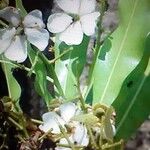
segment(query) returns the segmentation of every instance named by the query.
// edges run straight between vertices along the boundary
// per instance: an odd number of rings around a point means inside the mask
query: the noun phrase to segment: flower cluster
[[[89,142],[89,138],[88,136],[86,127],[81,123],[77,121],[73,121],[72,118],[77,115],[82,113],[82,112],[74,103],[68,102],[70,103],[65,103],[59,106],[56,111],[46,112],[48,113],[43,114],[42,118],[44,123],[38,127],[44,132],[50,132],[53,134],[61,134],[61,128],[62,128],[67,132],[69,141],[73,144],[81,146],[87,146]],[[69,144],[66,138],[64,137],[62,137],[59,142],[59,144],[69,145]],[[59,150],[70,150],[70,148],[66,148],[60,147],[59,146],[54,149]]]
[[[85,113],[78,107],[74,103],[70,102],[62,104],[60,106],[56,108],[52,111],[43,114],[42,118],[43,120],[43,124],[39,126],[39,129],[44,132],[49,133],[60,136],[58,145],[62,145],[56,147],[55,150],[70,150],[70,144],[69,142],[74,145],[80,147],[87,147],[90,143],[89,139],[90,139],[86,126],[90,127],[91,133],[93,133],[93,137],[96,142],[99,137],[102,140],[108,141],[112,141],[115,134],[115,129],[113,115],[113,110],[111,107],[109,108],[103,105],[95,105],[94,107],[88,106],[87,113]],[[67,137],[63,136],[63,135],[64,130],[67,135]],[[65,147],[67,144],[67,148]],[[62,146],[65,145],[64,147]]]
[[[0,29],[0,54],[4,53],[5,57],[13,61],[22,62],[27,58],[27,41],[36,46],[41,52],[47,47],[49,39],[49,34],[47,30],[45,29],[45,25],[42,20],[42,15],[41,11],[37,10],[32,11],[23,18],[20,14],[19,10],[15,8],[11,7],[7,7],[0,11],[0,17],[4,23],[4,28]],[[100,13],[95,11],[96,4],[96,0],[56,0],[58,5],[64,12],[60,13],[56,13],[49,16],[47,26],[50,32],[55,33],[59,35],[59,39],[69,45],[77,45],[81,43],[83,39],[83,35],[85,34],[88,36],[94,35],[96,25],[96,21],[100,14]]]

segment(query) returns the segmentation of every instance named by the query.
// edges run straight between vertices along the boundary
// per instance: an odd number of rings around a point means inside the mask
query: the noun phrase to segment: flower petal
[[[2,10],[0,10],[0,18],[4,19],[5,20],[11,24],[16,27],[18,26],[21,20],[21,17],[18,10],[16,8],[12,7],[7,7]]]
[[[44,124],[39,126],[39,129],[45,132],[47,132],[51,130],[52,130],[51,133],[57,134],[61,133],[60,132],[59,124],[64,127],[65,122],[59,117],[61,116],[59,116],[54,112],[50,112],[43,114],[42,118],[44,123]]]
[[[68,140],[67,142],[66,138],[61,138],[59,142],[59,144],[66,145],[68,145]],[[54,149],[57,150],[71,150],[71,148],[63,147],[58,146]],[[70,136],[69,138],[70,142],[72,142],[73,144],[73,140]]]
[[[42,14],[41,11],[37,10],[34,10],[32,11],[28,14],[26,15],[23,21],[24,27],[32,28],[35,27],[40,28],[44,28],[45,27],[45,23],[44,25],[42,18]]]
[[[71,102],[70,102],[68,103],[67,103],[60,105],[59,110],[60,108],[60,114],[64,121],[65,120],[67,122],[69,122],[71,118],[75,115],[77,108],[75,104]]]
[[[96,12],[82,16],[80,20],[81,22],[83,32],[88,36],[90,36],[94,34],[95,32],[96,23],[96,19],[100,16],[100,13],[99,12]]]
[[[37,47],[40,51],[42,51],[47,47],[49,39],[49,34],[47,30],[45,29],[41,29],[29,28],[25,28],[25,33],[27,36],[27,40],[32,44]]]
[[[50,32],[55,33],[59,33],[63,31],[73,22],[72,17],[64,13],[56,13],[54,14],[53,14],[49,16],[47,26]]]
[[[1,29],[0,32],[0,55],[2,53],[9,47],[14,36],[16,31],[15,28],[10,28],[12,29]]]
[[[74,23],[69,26],[64,32],[60,33],[59,39],[62,41],[63,41],[68,45],[78,45],[82,42],[83,38],[83,34],[80,22],[78,21]]]
[[[96,4],[96,0],[81,0],[81,2],[79,14],[82,15],[88,14],[93,12],[95,10]]]
[[[112,124],[113,135],[115,136],[116,132],[116,130],[115,125]]]
[[[80,3],[81,0],[56,0],[57,3],[59,7],[63,10],[68,13],[77,14],[79,13]]]
[[[27,57],[27,45],[26,41],[25,36],[15,36],[12,42],[7,50],[6,50],[4,54],[5,56],[6,57],[11,60],[19,62],[23,62]]]
[[[83,124],[77,123],[75,127],[75,131],[73,135],[73,138],[74,142],[75,142],[80,145],[85,146],[87,146],[89,142],[89,138],[87,132],[87,130]]]

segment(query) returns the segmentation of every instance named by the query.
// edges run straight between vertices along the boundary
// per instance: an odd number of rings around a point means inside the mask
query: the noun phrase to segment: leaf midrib
[[[129,22],[126,29],[123,40],[122,41],[120,46],[119,51],[113,66],[112,69],[111,73],[110,74],[107,82],[102,95],[101,98],[100,102],[101,100],[102,102],[105,96],[110,83],[112,77],[116,66],[118,62],[120,55],[123,49],[124,44],[127,38],[128,33],[131,25],[132,19],[135,13],[136,8],[139,0],[136,0],[134,4],[133,10],[130,17]]]

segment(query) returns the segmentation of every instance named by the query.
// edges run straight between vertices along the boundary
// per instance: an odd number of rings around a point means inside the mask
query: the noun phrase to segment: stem
[[[66,50],[61,54],[57,57],[51,60],[49,60],[50,65],[51,64],[54,63],[59,59],[69,52],[73,50],[73,47],[70,47],[70,48]]]
[[[94,146],[95,149],[98,150],[99,150],[99,149],[95,141],[94,136],[91,129],[88,125],[86,125],[89,135],[91,139],[91,143],[93,147]]]
[[[60,95],[64,98],[65,97],[64,94],[63,90],[57,76],[52,65],[49,61],[45,56],[45,55],[40,52],[39,55],[39,56],[43,61],[45,64],[48,72],[51,77],[52,75],[52,77],[54,81],[54,83],[57,88],[57,90],[58,90]]]
[[[38,60],[39,51],[37,51],[36,55],[32,64],[32,68],[31,66],[29,73],[28,71],[28,76],[31,76],[32,73],[36,64],[37,64]]]
[[[45,133],[40,137],[39,136],[38,141],[40,141],[46,137],[52,130],[51,128],[50,130]]]
[[[101,36],[103,32],[102,26],[102,22],[103,18],[106,8],[106,0],[101,0],[101,8],[99,5],[100,11],[100,18],[98,24],[98,30],[97,35],[96,42],[94,50],[96,50],[93,52],[95,52],[92,64],[91,65],[89,73],[89,77],[88,81],[89,85],[88,87],[90,88],[87,88],[87,92],[89,91],[92,85],[92,76],[95,65],[99,51],[100,47],[102,43],[101,42]]]
[[[100,19],[98,23],[99,27],[98,25],[98,32],[96,40],[95,49],[95,55],[97,59],[97,55],[99,51],[99,49],[101,45],[101,36],[103,31],[102,26],[102,22],[104,14],[106,10],[106,0],[101,0],[100,16]]]
[[[79,94],[79,98],[82,108],[82,109],[86,114],[87,112],[87,108],[85,106],[85,102],[83,97],[82,94],[80,87],[80,82],[78,78],[77,80],[77,89]]]
[[[0,60],[0,63],[4,63],[12,65],[15,67],[17,67],[28,72],[33,72],[31,73],[34,74],[35,74],[35,71],[33,70],[31,71],[31,69],[27,67],[26,67],[23,65],[15,63],[8,61],[4,60]],[[53,83],[53,79],[51,79],[48,75],[46,78],[48,81]]]
[[[122,146],[123,142],[123,140],[120,140],[120,141],[113,144],[112,144],[102,147],[102,150],[108,149],[116,147],[120,145]],[[121,150],[122,150],[122,149],[121,148]]]
[[[21,130],[23,130],[23,127],[14,120],[13,118],[9,117],[8,116],[8,120],[12,123],[18,128]]]
[[[31,119],[32,122],[38,124],[42,124],[43,122],[39,120],[35,119]]]
[[[71,148],[70,145],[57,143],[57,146],[61,147],[70,148]],[[83,150],[84,147],[79,145],[75,145],[73,146],[77,149],[81,149],[82,148]]]
[[[60,130],[63,135],[67,141],[70,146],[72,150],[76,150],[74,145],[70,140],[64,129],[58,121],[60,129]]]

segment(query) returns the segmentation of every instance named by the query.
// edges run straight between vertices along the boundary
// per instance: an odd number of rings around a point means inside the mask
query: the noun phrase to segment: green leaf
[[[51,99],[53,99],[51,95],[49,90],[48,89],[48,83],[46,79],[47,75],[47,73],[46,64],[40,59],[38,55],[39,53],[38,49],[37,51],[35,51],[30,47],[32,46],[27,46],[31,49],[28,52],[29,57],[32,65],[32,66],[31,70],[32,68],[35,72],[36,77],[35,78],[35,88],[38,94],[43,97],[48,107],[49,105],[49,103]]]
[[[14,77],[13,74],[12,70],[14,69],[14,66],[10,64],[3,63],[1,64],[5,75],[8,89],[8,93],[10,98],[15,101],[18,101],[21,95],[21,88],[20,86]],[[2,60],[6,60],[6,57],[5,59],[2,55],[1,58]],[[9,61],[8,59],[7,61]]]
[[[86,62],[86,54],[89,41],[89,37],[84,36],[83,42],[79,45],[75,46],[69,46],[62,42],[61,44],[59,40],[56,41],[55,48],[55,57],[58,57],[63,53],[68,50],[70,50],[68,53],[63,56],[57,61],[56,62],[55,67],[56,73],[57,75],[63,90],[66,98],[68,100],[76,98],[78,94],[77,87],[77,81],[79,78],[83,70],[84,66]]]
[[[138,64],[140,61],[142,57],[144,49],[144,44],[145,38],[148,33],[150,30],[150,4],[149,0],[143,0],[145,1],[137,0],[120,0],[119,2],[119,6],[120,24],[116,31],[106,40],[101,48],[100,48],[96,63],[94,68],[93,75],[93,103],[95,103],[99,102],[110,106],[112,103],[116,98],[120,90],[122,84],[125,79]]]
[[[116,139],[120,139],[122,138],[127,140],[137,129],[142,123],[145,119],[147,119],[150,113],[150,64],[150,34],[147,39],[146,46],[146,50],[142,59],[138,66],[136,68],[128,77],[124,82],[124,83],[118,97],[117,98],[114,102],[113,105],[116,111],[117,115],[116,124],[117,122],[116,131]]]
[[[22,18],[23,17],[27,15],[27,12],[24,7],[22,3],[22,0],[16,0],[16,8],[18,8],[20,10]]]

